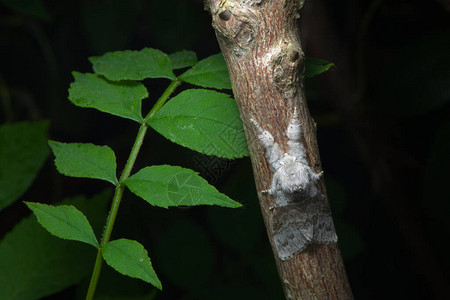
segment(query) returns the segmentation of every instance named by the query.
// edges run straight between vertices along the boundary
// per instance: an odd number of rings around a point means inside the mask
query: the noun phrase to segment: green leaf
[[[30,202],[25,202],[29,209],[31,209],[36,216],[39,223],[52,234],[60,238],[84,242],[98,248],[99,245],[92,228],[84,214],[73,206],[64,205],[58,206],[54,206]]]
[[[179,79],[194,85],[210,88],[225,89],[231,89],[231,84],[227,67],[222,54],[220,53],[202,60],[190,69],[181,75]]]
[[[49,144],[55,156],[55,164],[59,172],[67,176],[76,177],[101,179],[112,183],[112,184],[117,185],[118,181],[116,177],[116,158],[114,152],[107,146],[99,146],[91,144],[73,143],[62,143],[54,141],[49,141]]]
[[[193,66],[197,63],[197,56],[195,52],[186,50],[183,50],[169,55],[172,64],[172,68],[175,70]]]
[[[242,123],[239,116],[239,111],[235,102],[228,95],[208,90],[195,89],[184,91],[171,100],[149,121],[149,125],[161,134],[173,142],[205,154],[226,158],[236,158],[248,155],[248,149]]]
[[[26,190],[30,187],[47,158],[49,152],[47,146],[46,137],[49,123],[45,122],[33,123],[23,122],[11,125],[7,124],[0,126],[0,210],[11,204],[23,195]]]
[[[111,52],[105,54],[99,57],[90,57],[89,59],[93,66],[95,73],[100,74],[113,81],[126,80],[141,80],[149,78],[167,78],[175,81],[176,77],[172,71],[171,61],[167,55],[159,50],[149,48],[145,48],[139,51],[134,51],[130,50]]]
[[[71,72],[76,80],[70,85],[69,92],[69,100],[76,106],[94,108],[107,113],[136,121],[140,123],[143,121],[141,113],[141,100],[148,97],[148,93],[145,87],[141,83],[130,81],[111,82],[100,76],[93,74],[84,74],[76,72]]]
[[[92,264],[95,259],[96,251],[86,244],[60,239],[50,234],[39,224],[34,216],[29,216],[18,223],[0,242],[0,299],[17,300],[31,300],[40,299],[78,283],[84,278],[88,277],[92,270]],[[102,194],[89,199],[82,197],[77,197],[63,201],[64,204],[72,204],[85,211],[92,223],[104,223],[105,214],[96,214],[94,218],[88,214],[88,210],[105,212],[108,201],[112,193]]]
[[[152,205],[166,208],[170,206],[176,206],[215,205],[226,207],[240,207],[241,205],[219,192],[204,179],[192,170],[176,166],[163,165],[157,166],[146,167],[127,179],[124,183],[131,191],[148,202]]]
[[[92,262],[94,258],[92,251],[86,251],[87,246],[56,238],[39,225],[34,216],[32,216],[23,220],[8,233],[0,243],[0,299],[17,300],[31,300],[40,299],[75,284],[88,275],[92,268]]]
[[[318,59],[307,57],[306,56],[305,67],[305,78],[310,78],[320,74],[326,71],[331,68],[334,64],[322,59]]]
[[[102,255],[106,262],[113,268],[122,274],[131,277],[140,279],[151,284],[161,290],[162,290],[162,286],[154,270],[153,270],[151,262],[147,252],[143,246],[139,243],[137,241],[125,239],[118,239],[120,240],[111,241],[102,247]]]

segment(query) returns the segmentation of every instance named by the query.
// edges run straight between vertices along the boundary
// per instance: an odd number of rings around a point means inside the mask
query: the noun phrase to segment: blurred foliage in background
[[[449,279],[450,198],[446,187],[450,165],[450,10],[445,1],[356,1],[306,0],[302,26],[303,44],[307,55],[333,61],[336,66],[328,73],[306,82],[309,107],[318,124],[318,138],[329,197],[348,274],[356,299],[437,299],[445,297]],[[0,0],[0,200],[0,298],[17,299],[83,299],[96,254],[86,246],[57,239],[40,227],[22,202],[59,203],[63,201],[84,209],[99,237],[111,196],[106,183],[64,177],[56,172],[46,144],[46,138],[69,142],[91,142],[111,145],[118,157],[118,165],[123,166],[136,133],[134,122],[75,107],[67,99],[67,90],[72,80],[71,71],[91,72],[87,57],[101,55],[108,51],[153,47],[169,53],[184,49],[194,50],[200,59],[219,52],[210,20],[201,0],[100,0],[96,1]],[[210,207],[154,209],[128,192],[122,203],[112,238],[138,239],[148,250],[164,287],[163,293],[156,293],[150,285],[121,276],[104,265],[97,295],[101,299],[283,299],[282,291],[260,213],[249,158],[232,161],[204,156],[171,143],[152,130],[148,136],[137,162],[136,170],[151,163],[181,165],[194,169],[221,191],[243,204],[243,208],[232,210]],[[164,91],[165,80],[146,82],[150,92],[150,103]]]

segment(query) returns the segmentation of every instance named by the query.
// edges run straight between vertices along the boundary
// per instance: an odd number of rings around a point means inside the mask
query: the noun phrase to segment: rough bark
[[[323,244],[311,244],[305,250],[286,260],[280,259],[275,248],[273,236],[274,232],[274,220],[274,197],[260,191],[271,189],[273,172],[258,138],[258,132],[250,120],[252,118],[265,129],[271,132],[274,138],[285,152],[287,143],[286,130],[295,108],[297,110],[302,129],[302,142],[306,152],[306,158],[313,171],[317,174],[322,170],[316,138],[316,126],[309,113],[303,90],[304,55],[301,47],[298,30],[298,21],[303,2],[298,0],[205,0],[205,6],[212,14],[212,23],[229,70],[234,95],[239,107],[247,138],[259,200],[269,238],[285,293],[286,299],[353,299],[337,243]],[[325,209],[330,213],[323,180],[319,180],[317,187],[322,195]]]

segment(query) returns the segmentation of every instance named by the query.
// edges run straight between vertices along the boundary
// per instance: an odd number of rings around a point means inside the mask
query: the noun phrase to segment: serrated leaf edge
[[[199,173],[191,169],[178,166],[174,166],[165,164],[166,165],[156,165],[145,167],[140,170],[131,176],[123,182],[131,192],[146,201],[150,204],[157,207],[167,208],[170,207],[184,206],[186,205],[170,205],[166,206],[158,205],[151,203],[142,196],[134,191],[129,187],[127,183],[131,181],[140,182],[149,182],[149,180],[134,179],[133,177],[137,174],[145,169],[155,167],[167,167],[181,171],[185,171],[192,172],[192,174],[197,176],[208,185],[208,190],[206,191],[206,195],[225,202],[224,200],[214,195],[216,193],[224,197],[236,206],[226,206],[215,204],[209,204],[187,205],[187,206],[214,205],[231,208],[237,208],[242,206],[242,204],[233,200],[226,195],[217,190],[214,186],[208,183],[207,180],[200,176]],[[162,184],[160,182],[150,181],[158,184]]]
[[[35,202],[31,202],[25,201],[24,202],[30,210],[32,210],[40,225],[44,228],[51,234],[57,237],[62,239],[82,242],[93,246],[98,249],[99,248],[99,244],[91,225],[85,215],[73,205],[64,205],[54,206]],[[56,207],[69,207],[73,208],[77,212],[81,214],[84,218],[89,226],[91,230],[91,232],[89,232],[89,236],[92,232],[92,237],[94,237],[95,243],[96,244],[89,243],[89,242],[76,239],[66,238],[68,237],[62,237],[58,236],[53,233],[46,227],[41,223],[40,217],[36,214],[34,213],[34,209],[36,209],[47,214],[49,213],[39,208],[39,206]],[[84,233],[82,234],[87,233],[78,229],[78,227],[74,227],[72,224],[65,222],[61,219],[49,214],[51,217],[65,224],[79,232]]]
[[[98,167],[98,165],[94,162],[83,157],[78,155],[73,155],[77,157],[83,158],[83,160],[88,162],[97,168],[101,170],[105,174],[106,174],[109,179],[100,178],[94,177],[87,177],[81,176],[83,177],[68,175],[62,172],[59,167],[56,163],[56,156],[53,151],[52,145],[63,144],[73,144],[92,145],[92,146],[104,148],[105,147],[110,150],[113,154],[114,157],[115,169],[117,169],[116,158],[114,151],[108,146],[104,145],[105,146],[101,146],[90,143],[66,143],[50,140],[49,139],[48,143],[50,146],[55,157],[55,165],[58,171],[62,174],[69,177],[84,178],[97,179],[106,181],[111,183],[115,186],[117,186],[119,182],[118,181],[117,176],[115,173],[114,176],[111,181],[109,172],[108,172],[102,167]]]
[[[103,246],[102,251],[102,255],[105,260],[107,263],[109,265],[121,274],[132,278],[140,279],[146,282],[148,281],[138,277],[131,276],[128,274],[123,273],[122,271],[118,270],[108,262],[108,260],[104,257],[103,250],[104,252],[104,247],[109,245],[110,248],[111,246],[111,242],[122,240],[125,240],[129,242],[134,242],[138,244],[143,248],[146,258],[148,258],[149,262],[150,262],[150,266],[156,278],[156,285],[152,282],[147,282],[149,283],[161,290],[162,290],[162,285],[156,273],[153,268],[150,257],[149,258],[148,252],[143,245],[136,241],[122,238],[123,239],[113,240],[115,241],[110,241]],[[126,252],[122,251],[122,249],[115,247],[117,251],[119,251],[130,260],[134,259],[134,257],[129,256]],[[147,273],[145,269],[140,265],[138,264],[139,269],[140,269],[144,272],[142,273]]]

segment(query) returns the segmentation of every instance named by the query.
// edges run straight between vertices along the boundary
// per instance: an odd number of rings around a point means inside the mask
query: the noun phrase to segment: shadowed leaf
[[[320,74],[330,69],[334,64],[322,59],[318,59],[307,57],[306,56],[305,65],[305,78],[310,78]]]
[[[231,89],[231,84],[227,67],[222,54],[220,53],[202,60],[180,76],[179,79],[194,85],[210,88],[225,89]]]
[[[29,188],[48,156],[48,152],[46,137],[49,123],[45,122],[33,123],[23,122],[11,125],[7,124],[0,126],[0,210],[11,204],[19,198]]]
[[[92,270],[92,263],[95,258],[95,251],[86,244],[60,239],[48,233],[37,221],[35,216],[29,216],[21,221],[9,232],[3,238],[0,242],[0,299],[17,300],[30,300],[39,299],[55,293],[80,282],[84,278],[88,276]],[[88,199],[84,197],[75,197],[62,202],[66,204],[71,204],[84,211],[94,225],[103,225],[105,219],[106,207],[112,193],[108,192]]]

